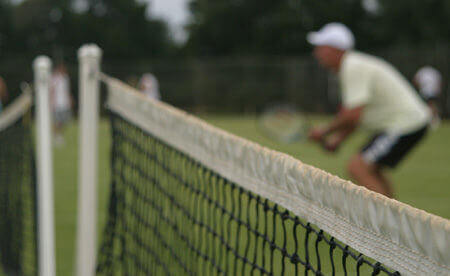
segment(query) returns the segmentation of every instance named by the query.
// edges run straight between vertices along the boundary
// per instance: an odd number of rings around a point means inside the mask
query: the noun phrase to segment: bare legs
[[[367,163],[359,153],[351,158],[347,168],[350,175],[357,184],[364,186],[370,190],[380,193],[388,197],[392,198],[393,194],[392,185],[385,175],[384,175],[379,165]]]

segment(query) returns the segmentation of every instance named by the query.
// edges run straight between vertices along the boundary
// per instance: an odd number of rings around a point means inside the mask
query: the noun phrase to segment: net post
[[[79,166],[78,201],[77,244],[76,276],[88,276],[95,275],[97,235],[96,229],[97,217],[97,180],[98,140],[99,98],[99,84],[98,77],[100,70],[100,64],[102,53],[101,49],[97,46],[93,44],[82,45],[78,52],[79,66],[79,101],[80,107],[79,114],[81,123],[79,140],[80,145]]]
[[[51,276],[55,275],[55,260],[54,237],[54,216],[53,193],[53,169],[51,137],[51,123],[52,121],[50,109],[50,75],[52,64],[50,59],[46,56],[40,56],[35,59],[33,64],[34,76],[34,82],[37,100],[36,107],[37,123],[36,148],[37,162],[38,202],[38,259],[39,275]]]

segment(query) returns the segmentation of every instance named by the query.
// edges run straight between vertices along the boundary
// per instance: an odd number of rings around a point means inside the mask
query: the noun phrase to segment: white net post
[[[78,57],[80,66],[79,73],[80,77],[79,82],[79,104],[80,108],[79,113],[81,126],[79,139],[80,143],[78,197],[77,259],[76,265],[76,275],[81,276],[90,276],[95,274],[97,235],[96,229],[97,217],[97,191],[98,129],[99,107],[99,84],[98,77],[100,70],[100,64],[102,52],[98,46],[92,44],[82,46],[78,52]]]
[[[55,260],[54,237],[54,217],[53,194],[53,170],[51,136],[51,126],[50,97],[50,86],[51,60],[45,56],[38,56],[33,63],[34,75],[34,82],[37,100],[36,107],[37,133],[36,137],[37,141],[37,165],[38,203],[38,255],[39,275],[51,276],[55,275]]]

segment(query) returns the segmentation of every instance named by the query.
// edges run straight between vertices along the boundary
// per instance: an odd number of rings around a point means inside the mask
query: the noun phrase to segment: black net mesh
[[[0,132],[0,275],[37,275],[37,270],[36,200],[36,185],[34,155],[31,128],[31,117],[29,111],[26,115],[10,126]]]
[[[111,114],[113,143],[112,148],[112,183],[108,219],[99,256],[97,273],[107,275],[260,275],[399,275],[336,240],[316,227],[300,219],[287,210],[236,185],[196,161],[123,119],[119,115]]]

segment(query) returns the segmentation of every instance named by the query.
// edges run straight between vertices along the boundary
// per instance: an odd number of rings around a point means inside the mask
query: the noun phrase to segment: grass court
[[[450,123],[444,122],[439,129],[429,132],[425,141],[392,172],[391,177],[394,183],[396,198],[401,201],[445,218],[450,218],[450,205],[448,199],[450,188],[448,181],[450,162],[450,147],[446,146],[450,138]],[[67,128],[65,134],[65,146],[54,149],[54,171],[56,246],[57,275],[70,275],[74,272],[75,250],[76,219],[78,159],[78,122],[72,122]],[[214,125],[273,149],[287,153],[306,163],[317,167],[346,179],[345,166],[348,159],[365,143],[368,136],[361,132],[356,133],[340,150],[336,155],[327,153],[316,145],[308,142],[288,144],[279,144],[268,139],[258,131],[255,116],[209,115],[200,116]],[[109,154],[110,138],[109,123],[107,119],[100,121],[99,136],[99,180],[98,191],[99,203],[98,230],[100,236],[105,221],[107,206],[109,178]],[[316,118],[320,122],[328,118]]]

